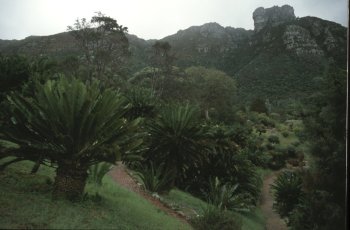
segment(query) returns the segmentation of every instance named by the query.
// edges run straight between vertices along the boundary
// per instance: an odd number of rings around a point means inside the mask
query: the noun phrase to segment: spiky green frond
[[[36,84],[36,93],[33,98],[25,98],[20,95],[11,94],[8,98],[14,108],[12,120],[12,129],[6,130],[5,134],[8,140],[18,144],[23,149],[30,149],[43,154],[53,160],[59,160],[65,158],[79,161],[95,163],[100,160],[111,161],[115,161],[123,150],[123,152],[138,145],[140,141],[134,138],[139,120],[134,120],[130,122],[125,119],[124,116],[128,109],[128,105],[123,97],[118,93],[110,89],[101,90],[97,81],[87,84],[73,78],[71,79],[62,76],[57,80],[49,80],[44,85]]]
[[[167,167],[174,169],[177,172],[178,176],[192,165],[201,161],[201,158],[203,146],[201,143],[204,137],[204,132],[197,120],[197,116],[198,114],[196,109],[188,105],[183,106],[181,105],[171,105],[163,108],[160,113],[160,116],[148,125],[148,129],[150,136],[151,142],[149,154],[150,158],[161,162],[165,162]]]

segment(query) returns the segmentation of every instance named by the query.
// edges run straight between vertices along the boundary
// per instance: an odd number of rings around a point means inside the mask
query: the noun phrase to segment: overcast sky
[[[77,18],[85,18],[90,19],[94,12],[100,11],[105,14],[117,20],[118,23],[129,28],[129,33],[133,34],[145,39],[158,39],[174,33],[181,29],[185,29],[193,25],[201,25],[208,22],[217,22],[223,26],[240,27],[247,29],[253,29],[253,24],[252,13],[256,8],[261,6],[266,8],[276,5],[280,6],[288,4],[294,7],[294,12],[297,17],[309,16],[315,16],[324,19],[337,22],[347,27],[348,19],[348,0],[0,0],[0,39],[22,39],[31,35],[49,35],[61,32],[66,31],[68,25],[72,25]]]

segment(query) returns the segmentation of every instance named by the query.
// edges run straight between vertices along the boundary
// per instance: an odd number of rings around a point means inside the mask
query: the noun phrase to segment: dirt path
[[[286,224],[284,220],[280,218],[280,216],[273,209],[273,205],[274,199],[270,187],[273,183],[277,176],[278,172],[273,172],[266,177],[264,178],[262,191],[261,204],[261,209],[266,218],[266,229],[269,230],[286,230],[288,229]]]
[[[170,208],[166,206],[160,201],[159,200],[143,190],[128,173],[125,165],[124,165],[120,162],[117,163],[117,164],[109,173],[113,179],[115,181],[120,185],[125,188],[129,190],[138,194],[147,200],[159,209],[163,211],[169,215],[179,220],[184,223],[189,224],[185,217],[176,212]]]

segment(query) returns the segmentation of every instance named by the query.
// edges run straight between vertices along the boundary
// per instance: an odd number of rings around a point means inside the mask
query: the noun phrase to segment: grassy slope
[[[86,228],[95,229],[190,229],[190,227],[167,215],[153,206],[147,201],[137,195],[126,190],[114,184],[112,180],[108,177],[105,178],[103,187],[99,188],[89,184],[86,189],[88,193],[93,195],[97,192],[101,195],[79,203],[73,203],[61,200],[57,201],[52,201],[50,195],[54,173],[52,169],[45,167],[41,167],[39,172],[35,175],[27,175],[31,167],[32,163],[28,162],[21,162],[12,165],[0,174],[0,228],[31,228],[82,229]]]
[[[0,173],[0,228],[7,228],[79,228],[106,229],[110,228],[119,229],[191,229],[191,227],[183,224],[165,214],[137,195],[126,190],[115,184],[109,177],[105,177],[103,186],[99,188],[91,184],[87,185],[86,190],[91,197],[82,203],[72,203],[62,200],[56,201],[52,201],[50,195],[54,175],[54,171],[47,167],[41,167],[39,171],[36,175],[28,175],[32,164],[31,162],[21,162],[9,166],[4,172]],[[194,197],[187,193],[174,189],[167,195],[163,197],[165,202],[183,212],[188,216],[195,216],[202,213],[202,208],[206,206],[206,202]],[[256,209],[252,213],[246,214],[238,214],[242,219],[243,223],[242,230],[264,230],[265,220],[260,210]],[[260,174],[263,176],[268,172],[261,170]],[[94,196],[97,192],[100,196]]]
[[[170,205],[176,207],[187,215],[194,217],[196,213],[198,214],[202,214],[202,209],[208,204],[200,199],[194,197],[187,193],[174,189],[168,195],[164,196],[164,201]],[[263,215],[260,210],[261,209],[256,208],[252,213],[244,214],[238,214],[238,216],[242,218],[242,230],[265,230],[265,219]],[[194,209],[195,213],[192,211]]]

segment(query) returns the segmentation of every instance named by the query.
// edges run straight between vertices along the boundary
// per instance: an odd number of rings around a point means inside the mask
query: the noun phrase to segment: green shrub
[[[285,154],[280,152],[281,151],[272,151],[274,152],[270,152],[271,158],[271,159],[268,165],[269,167],[270,168],[274,170],[278,170],[284,167],[285,165]]]
[[[88,177],[88,182],[93,183],[94,183],[99,186],[101,186],[103,177],[112,169],[113,165],[110,163],[105,162],[101,162],[101,163],[96,164],[89,167],[88,172],[89,176]]]
[[[165,169],[163,164],[162,164],[157,167],[151,162],[147,165],[145,165],[137,170],[137,174],[141,180],[144,187],[146,189],[151,192],[155,192],[160,193],[165,192],[170,190],[172,186],[171,182],[172,182],[174,175],[169,171]]]
[[[245,200],[244,196],[243,194],[239,194],[237,190],[238,186],[238,184],[233,185],[227,184],[222,184],[216,176],[215,179],[211,178],[210,177],[209,187],[209,191],[204,194],[208,202],[209,203],[223,210],[230,210],[238,212],[248,212],[249,210],[248,205],[249,207],[249,201]]]
[[[265,114],[261,113],[252,112],[248,118],[256,124],[262,125],[266,127],[271,127],[272,129],[276,125],[274,120],[269,117]]]
[[[301,143],[302,143],[308,138],[306,133],[302,130],[297,130],[296,129],[295,134],[298,138]]]
[[[12,106],[11,123],[5,132],[1,130],[5,135],[1,139],[15,143],[21,147],[18,151],[21,157],[31,160],[42,159],[53,163],[57,168],[53,192],[53,196],[65,198],[72,200],[80,199],[83,194],[88,175],[87,171],[90,166],[100,162],[109,162],[113,163],[126,153],[138,147],[143,141],[138,132],[139,119],[128,121],[124,116],[129,107],[124,98],[117,92],[111,89],[101,89],[99,82],[95,81],[86,84],[78,79],[59,76],[58,80],[50,80],[43,84],[37,83],[34,95],[30,98],[14,93],[10,94],[8,99]]]
[[[282,134],[284,138],[285,136],[285,138],[289,136],[289,132],[287,131],[283,131]]]
[[[328,200],[331,196],[328,192],[324,191],[317,190],[309,193],[300,199],[299,203],[295,207],[289,216],[289,222],[288,224],[292,230],[297,230],[301,229],[306,230],[323,229],[327,230],[336,229],[345,229],[345,216],[341,207],[335,203]]]
[[[279,137],[275,135],[271,135],[268,137],[268,141],[273,144],[277,144],[280,143]]]
[[[125,93],[125,96],[127,100],[130,104],[131,105],[129,110],[126,114],[126,116],[131,118],[144,117],[153,117],[155,113],[156,102],[156,98],[155,94],[152,90],[145,88],[140,87],[136,87],[131,89]]]
[[[275,145],[274,145],[271,143],[267,143],[265,146],[266,149],[269,150],[274,150],[275,149]]]
[[[299,174],[289,171],[283,171],[277,178],[274,183],[271,187],[273,188],[274,192],[275,202],[274,207],[282,217],[287,217],[294,208],[298,203],[302,195],[302,180]]]
[[[31,74],[30,65],[28,59],[22,56],[2,56],[0,53],[0,96],[2,96],[2,93],[8,91],[12,90],[19,89],[21,85],[29,79]],[[2,98],[3,97],[0,97],[0,102]]]
[[[203,141],[205,137],[205,132],[199,122],[199,111],[197,107],[188,104],[186,105],[170,104],[161,109],[158,117],[148,122],[146,127],[149,134],[149,140],[150,144],[148,150],[144,156],[147,162],[153,162],[158,165],[163,163],[167,170],[171,170],[174,176],[171,178],[173,186],[178,183],[183,176],[187,169],[192,167],[202,161],[202,153],[204,148]]]
[[[296,154],[296,156],[300,162],[304,161],[305,157],[304,153],[302,151],[298,151]]]
[[[247,156],[247,157],[255,166],[264,167],[264,168],[268,166],[268,164],[271,160],[272,156],[265,151],[254,151],[247,149],[245,149],[244,152]]]
[[[191,219],[191,223],[194,228],[194,229],[201,230],[240,230],[242,227],[242,221],[239,217],[228,211],[224,211],[217,208],[217,207],[212,206],[208,206],[203,209],[203,215],[200,216],[195,218]]]
[[[297,156],[297,152],[295,148],[296,147],[290,146],[288,146],[286,150],[286,153],[288,157],[295,158]]]

